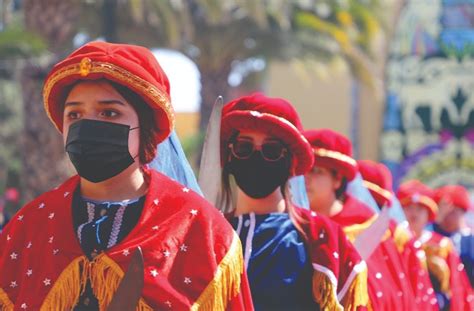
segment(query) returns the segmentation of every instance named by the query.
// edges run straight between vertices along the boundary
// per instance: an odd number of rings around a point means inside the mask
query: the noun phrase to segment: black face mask
[[[96,183],[101,182],[117,175],[130,166],[135,161],[129,153],[128,144],[129,131],[137,128],[130,129],[130,126],[108,122],[85,119],[73,123],[69,129],[65,149],[68,154],[71,161],[80,176],[89,181]]]
[[[238,159],[232,156],[230,163],[230,172],[234,177],[239,188],[250,197],[257,199],[266,197],[275,191],[279,187],[283,185],[289,178],[289,161],[287,157],[284,157],[276,161],[268,161],[263,158],[260,152],[255,152],[249,159]]]

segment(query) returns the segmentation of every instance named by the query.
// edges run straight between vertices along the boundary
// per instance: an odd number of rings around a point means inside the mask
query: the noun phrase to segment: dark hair
[[[344,199],[348,184],[348,181],[346,177],[342,177],[340,187],[335,191],[336,199],[343,201]],[[337,170],[332,169],[331,172],[334,178],[338,178],[338,174]]]
[[[134,109],[138,116],[140,129],[140,136],[139,159],[141,164],[146,164],[152,161],[156,156],[158,141],[157,143],[156,134],[157,130],[155,126],[154,113],[151,107],[146,103],[142,97],[128,88],[118,83],[105,79],[100,79],[99,82],[103,81],[108,83],[131,105]],[[74,83],[66,87],[63,93],[62,100],[63,106],[66,99],[73,87],[80,83],[89,80],[79,80]]]
[[[140,144],[139,155],[140,163],[146,164],[152,161],[156,156],[158,141],[157,143],[156,134],[157,130],[155,126],[154,113],[152,109],[144,100],[141,96],[124,86],[115,82],[108,81],[114,88],[135,110],[138,116],[140,129]]]
[[[221,201],[218,207],[224,213],[228,213],[232,212],[234,208],[233,205],[233,196],[230,178],[230,169],[229,165],[230,153],[229,148],[230,147],[226,146],[226,151],[224,154],[228,155],[223,162],[222,178]],[[286,181],[280,188],[285,204],[286,211],[291,219],[293,224],[302,236],[306,239],[307,237],[302,227],[303,224],[307,222],[298,212],[294,205],[291,202],[291,194],[289,185],[289,181]],[[231,136],[231,139],[229,141],[235,140],[238,135],[238,131]],[[292,157],[290,152],[288,152],[287,155],[290,164]]]

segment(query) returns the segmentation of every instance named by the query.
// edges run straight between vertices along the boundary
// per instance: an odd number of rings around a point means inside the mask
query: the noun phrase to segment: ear
[[[333,185],[333,189],[336,190],[340,188],[342,184],[343,176],[340,172],[336,172],[336,174],[333,174],[332,177]]]

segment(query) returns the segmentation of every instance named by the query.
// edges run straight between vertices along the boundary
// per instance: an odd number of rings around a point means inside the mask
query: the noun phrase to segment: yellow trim
[[[393,238],[396,246],[399,253],[403,252],[408,241],[409,241],[413,238],[412,237],[407,229],[401,225],[397,225],[395,229]]]
[[[314,154],[321,157],[325,157],[335,159],[349,164],[352,166],[356,167],[358,165],[357,164],[356,160],[342,153],[336,151],[330,150],[323,148],[313,148],[313,150]]]
[[[358,272],[357,275],[350,285],[349,289],[342,299],[342,303],[344,307],[344,310],[356,310],[360,307],[369,307],[369,303],[368,288],[367,286],[368,270],[366,266],[362,271]]]
[[[214,278],[208,285],[193,305],[190,310],[214,310],[218,311],[222,310],[226,310],[228,302],[240,292],[241,280],[241,276],[244,271],[244,267],[242,253],[242,248],[240,239],[234,231],[232,243],[229,250],[217,268]]]
[[[313,270],[312,286],[313,292],[313,296],[315,300],[319,305],[320,309],[326,311],[340,311],[344,310],[343,306],[339,302],[337,298],[336,290],[336,286],[331,280],[329,276],[325,273],[317,270]]]
[[[100,310],[105,311],[118,287],[124,275],[124,273],[118,264],[105,254],[101,254],[91,262],[84,256],[79,257],[72,261],[62,272],[54,284],[43,303],[40,309],[41,311],[52,310],[70,310],[76,305],[80,296],[84,290],[89,279],[95,296],[98,299]],[[154,310],[141,298],[136,310],[143,311],[149,311]]]
[[[384,189],[378,185],[369,181],[365,180],[363,180],[363,183],[366,188],[377,193],[383,197],[387,200],[390,201],[392,197],[392,193],[389,191]]]
[[[132,87],[140,92],[140,95],[146,96],[154,102],[160,108],[165,112],[169,121],[169,128],[170,133],[174,127],[175,120],[173,110],[169,96],[164,92],[149,82],[114,64],[105,62],[97,62],[93,61],[87,62],[87,67],[86,69],[84,59],[79,63],[69,65],[56,71],[45,83],[43,91],[43,96],[44,106],[47,114],[57,129],[61,132],[58,125],[52,117],[49,108],[49,98],[52,88],[60,81],[72,75],[78,75],[85,76],[96,73],[105,73],[115,78],[124,84]]]
[[[373,222],[377,219],[378,215],[376,214],[369,219],[365,222],[360,224],[356,224],[344,227],[343,230],[349,240],[353,243],[359,234],[361,233],[373,224]],[[391,232],[388,228],[382,237],[380,242],[382,242],[388,239],[391,236]]]
[[[399,200],[403,207],[404,206],[411,204],[421,203],[429,209],[436,215],[438,211],[438,207],[435,201],[429,197],[424,195],[418,194],[414,195],[406,198],[402,200]],[[415,197],[417,198],[415,200],[414,196]]]
[[[14,306],[13,304],[6,293],[1,287],[0,290],[0,310],[3,311],[12,311],[14,310]]]

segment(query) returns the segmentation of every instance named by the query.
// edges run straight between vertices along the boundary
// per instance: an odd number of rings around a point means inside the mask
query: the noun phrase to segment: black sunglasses
[[[288,151],[287,147],[282,143],[278,141],[267,141],[262,144],[258,150],[256,145],[251,140],[245,139],[237,139],[235,142],[228,144],[232,154],[235,158],[243,160],[248,159],[253,155],[255,151],[259,151],[264,159],[271,162],[277,161],[284,157]]]

